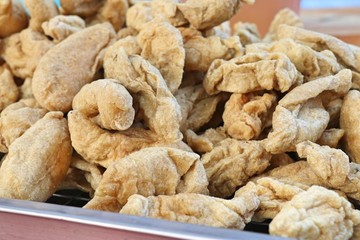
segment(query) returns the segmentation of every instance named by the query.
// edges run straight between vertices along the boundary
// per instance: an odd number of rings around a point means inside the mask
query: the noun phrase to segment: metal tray
[[[66,240],[70,239],[83,240],[96,240],[100,239],[119,240],[131,240],[148,239],[152,240],[179,239],[204,240],[227,239],[243,239],[262,240],[266,239],[273,240],[284,238],[273,237],[268,235],[246,231],[231,230],[162,220],[142,217],[119,214],[85,209],[79,208],[88,201],[88,196],[78,191],[62,191],[55,194],[48,201],[48,203],[42,203],[18,200],[0,199],[0,239],[9,240],[15,239],[28,240]]]

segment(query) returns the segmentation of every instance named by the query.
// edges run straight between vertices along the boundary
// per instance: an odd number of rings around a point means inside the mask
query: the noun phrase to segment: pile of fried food
[[[238,22],[231,34],[228,20],[245,4],[252,4],[254,0],[164,0],[142,1],[112,0],[62,0],[60,9],[50,0],[25,0],[31,19],[18,0],[6,0],[0,4],[0,151],[5,154],[0,166],[0,197],[37,201],[45,201],[58,189],[79,189],[90,193],[92,199],[83,207],[93,209],[242,230],[248,222],[272,219],[269,228],[270,234],[305,239],[355,239],[360,236],[360,212],[353,207],[360,199],[360,48],[343,42],[334,37],[304,29],[299,17],[289,9],[282,10],[275,17],[266,36],[261,39],[254,24]]]

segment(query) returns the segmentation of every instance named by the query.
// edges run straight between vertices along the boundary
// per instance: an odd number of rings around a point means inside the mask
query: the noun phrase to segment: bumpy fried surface
[[[92,23],[97,23],[108,22],[112,24],[113,28],[117,31],[124,25],[125,21],[126,12],[127,12],[129,5],[127,0],[105,0],[103,5],[102,6],[99,10],[96,16],[92,19],[91,20]]]
[[[25,5],[29,11],[30,15],[30,23],[29,27],[35,31],[42,32],[42,28],[41,27],[42,23],[48,21],[59,14],[59,12],[56,5],[54,1],[42,0],[24,0]]]
[[[117,34],[118,39],[127,38],[125,37],[131,36],[135,36],[139,33],[138,32],[136,29],[129,27],[125,27],[121,29],[120,29]]]
[[[335,148],[337,147],[341,139],[344,135],[345,131],[342,129],[331,128],[324,131],[320,138],[316,141],[319,145],[326,145],[330,147]]]
[[[69,16],[59,15],[55,17],[46,22],[42,23],[42,28],[45,34],[46,35],[52,38],[55,43],[61,42],[63,40],[72,34],[81,30],[85,28],[85,21],[79,17],[77,16]]]
[[[269,165],[271,155],[266,152],[259,141],[240,141],[229,138],[222,141],[213,148],[210,152],[206,153],[202,156],[201,160],[204,165],[209,182],[209,190],[211,195],[224,198],[230,196],[235,192],[237,187],[245,185],[249,178],[254,175],[262,173]]]
[[[31,78],[26,78],[23,83],[19,88],[20,99],[26,99],[30,98],[34,99],[31,86],[32,80]]]
[[[119,213],[157,218],[188,223],[206,225],[216,227],[239,229],[243,229],[250,220],[259,204],[259,200],[254,192],[250,192],[238,196],[238,197],[228,200],[192,193],[182,193],[171,196],[155,196],[145,197],[136,194],[130,197],[127,203]]]
[[[33,93],[36,99],[45,109],[52,110],[57,110],[67,112],[71,109],[72,101],[74,97],[85,84],[90,82],[99,68],[100,61],[101,61],[104,49],[109,46],[116,34],[110,24],[105,23],[92,26],[73,34],[57,45],[44,55],[40,60],[33,77],[32,82]],[[53,67],[56,62],[57,68]]]
[[[188,21],[184,16],[177,6],[177,5],[181,1],[177,0],[152,0],[151,3],[152,13],[154,17],[160,17],[164,18],[171,24],[176,27],[182,26],[188,24]]]
[[[277,90],[284,92],[290,89],[290,87],[302,81],[295,66],[294,66],[286,55],[279,53],[274,53],[270,54],[264,53],[252,53],[226,61],[219,59],[213,61],[206,75],[203,83],[204,87],[208,94],[215,94],[222,91],[237,93],[247,93],[262,90]]]
[[[277,103],[275,94],[270,94],[266,93],[262,95],[252,94],[238,94],[234,93],[226,103],[224,113],[223,112],[224,129],[226,130],[227,134],[234,138],[241,140],[248,140],[257,138],[265,127],[269,127],[266,124],[267,119],[271,118],[276,103]]]
[[[244,22],[236,22],[233,27],[234,35],[239,36],[241,42],[243,46],[250,44],[260,42],[260,35],[259,33],[256,25],[252,23]]]
[[[185,137],[186,141],[188,144],[195,152],[202,153],[210,152],[215,146],[217,144],[223,140],[227,138],[227,136],[223,128],[221,127],[214,129],[212,128],[208,129],[203,133],[199,135],[198,135],[193,131],[189,129],[185,131]]]
[[[6,198],[11,198],[36,201],[46,201],[56,190],[65,176],[69,167],[71,158],[72,150],[67,124],[61,112],[50,112],[32,126],[20,137],[11,144],[6,158],[2,164],[0,170],[0,196]]]
[[[7,65],[4,65],[0,66],[0,111],[1,111],[6,107],[12,103],[16,102],[18,100],[19,96],[19,90],[15,82],[12,74],[9,69]]]
[[[93,198],[85,207],[86,208],[118,212],[126,203],[131,195],[138,194],[145,196],[160,195],[172,195],[184,192],[193,193],[208,194],[207,188],[208,182],[205,171],[201,163],[197,154],[171,148],[155,148],[145,148],[115,162],[106,170]]]
[[[104,0],[60,0],[61,5],[60,12],[65,15],[77,15],[81,17],[88,17],[94,15],[104,3]]]
[[[351,160],[357,163],[360,163],[360,120],[359,116],[360,112],[360,92],[356,90],[352,90],[345,96],[343,104],[341,108],[340,123],[340,127],[345,131],[344,138],[345,149],[347,153],[350,156]]]
[[[92,189],[92,190],[96,190],[99,185],[103,175],[101,170],[100,170],[99,166],[96,165],[88,162],[84,160],[80,157],[76,155],[72,157],[70,166],[74,169],[76,169],[82,171],[86,180],[90,185]]]
[[[126,25],[138,31],[140,31],[144,27],[146,23],[150,22],[153,18],[152,12],[151,3],[147,2],[139,2],[129,8],[126,14]]]
[[[287,203],[275,217],[271,223],[269,228],[270,234],[279,236],[303,239],[319,239],[323,240],[328,239],[350,239],[356,226],[360,224],[360,212],[352,208],[350,202],[333,191],[317,186],[313,186],[306,191],[298,194],[293,197],[291,201]]]
[[[0,37],[3,38],[20,31],[26,27],[28,23],[28,18],[26,13],[25,10],[21,4],[19,0],[5,0],[1,2],[0,9]]]

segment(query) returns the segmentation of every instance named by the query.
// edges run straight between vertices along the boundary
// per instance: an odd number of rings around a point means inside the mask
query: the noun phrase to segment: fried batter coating
[[[182,135],[180,131],[180,126],[181,114],[180,107],[175,98],[171,93],[166,84],[159,71],[147,61],[140,56],[132,55],[128,55],[123,48],[110,47],[106,54],[104,61],[105,77],[115,79],[123,85],[133,96],[137,94],[137,100],[144,115],[144,119],[150,130],[156,134],[159,139],[165,140],[169,143],[177,142],[182,139]]]
[[[223,59],[227,60],[238,56],[242,56],[244,52],[242,45],[238,36],[234,36],[226,39],[222,39],[218,36],[203,37],[200,32],[192,28],[179,28],[180,31],[183,37],[185,52],[186,53],[185,60],[185,71],[197,71],[206,72],[210,66],[212,62],[216,59]]]
[[[0,112],[6,107],[12,103],[16,102],[18,100],[19,96],[19,90],[15,82],[12,74],[9,69],[7,65],[3,65],[1,66],[0,67]]]
[[[260,141],[240,141],[229,138],[218,143],[210,152],[204,154],[201,159],[206,171],[207,176],[209,180],[209,191],[212,196],[221,197],[229,197],[235,192],[237,187],[245,185],[250,177],[263,172],[269,165],[271,155],[265,151],[265,150],[262,146]]]
[[[264,140],[264,144],[267,151],[275,154],[290,151],[294,151],[296,144],[306,140],[315,141],[319,139],[326,128],[330,119],[329,114],[325,109],[323,105],[322,95],[328,101],[330,96],[335,99],[345,95],[351,87],[351,71],[346,69],[335,75],[317,79],[306,83],[293,89],[280,100],[273,115],[273,130],[269,133],[268,138]]]
[[[61,14],[68,15],[77,15],[81,17],[89,17],[97,13],[100,7],[104,4],[104,0],[60,0],[61,5],[60,10]]]
[[[29,27],[35,31],[39,32],[43,32],[41,27],[42,23],[43,23],[58,15],[59,13],[58,9],[54,1],[42,0],[24,0],[25,5],[29,11],[30,15],[30,23]]]
[[[37,201],[46,201],[57,189],[67,172],[71,161],[72,149],[67,123],[61,112],[50,112],[32,126],[20,137],[11,144],[6,158],[2,164],[0,170],[0,197]]]
[[[188,144],[195,152],[202,153],[210,152],[215,146],[217,144],[228,137],[225,132],[225,130],[221,127],[215,129],[211,128],[207,129],[203,134],[198,135],[193,131],[189,129],[185,131],[185,137],[186,141]]]
[[[32,88],[34,96],[41,106],[49,110],[57,110],[67,112],[71,109],[72,101],[74,97],[85,84],[91,82],[99,67],[104,51],[111,43],[116,34],[109,23],[104,23],[89,27],[83,30],[73,34],[57,45],[44,55],[41,59],[37,67],[32,80]]]
[[[21,4],[22,3],[18,0],[4,0],[1,2],[0,9],[0,38],[4,38],[9,36],[15,33],[19,32],[27,26],[28,22],[28,18],[25,10]]]
[[[287,203],[275,217],[270,224],[269,229],[271,235],[275,235],[292,238],[321,240],[330,239],[350,239],[353,234],[354,228],[360,224],[360,212],[352,208],[351,203],[333,191],[317,186],[313,186],[306,191],[298,194],[293,197],[291,201]]]
[[[234,34],[235,36],[239,36],[241,42],[243,46],[254,43],[260,42],[260,35],[257,28],[256,24],[245,22],[238,22],[234,24],[233,28]]]
[[[339,60],[347,66],[351,67],[360,72],[360,48],[353,46],[342,41],[335,37],[325,34],[292,26],[284,25],[278,26],[277,35],[278,39],[287,38],[291,38],[295,40],[306,44],[318,51],[329,50],[333,52]]]
[[[321,136],[316,142],[320,145],[326,145],[330,147],[335,148],[337,147],[341,139],[344,135],[345,131],[342,129],[330,128],[332,129],[326,129]]]
[[[270,94],[266,93],[262,95],[254,94],[239,94],[233,93],[230,98],[225,105],[225,109],[223,114],[224,128],[226,130],[227,134],[234,138],[241,140],[245,140],[256,139],[260,134],[265,127],[269,127],[266,124],[266,120],[270,118],[277,102],[277,98],[276,94]]]
[[[6,62],[9,66],[14,76],[24,79],[33,77],[33,74],[40,60],[50,48],[51,49],[55,44],[51,41],[44,35],[29,28],[28,28],[18,33],[14,34],[9,37],[4,39],[3,44],[3,51],[1,52],[1,56]]]
[[[170,24],[163,20],[155,19],[144,25],[143,29],[138,33],[137,39],[139,44],[142,49],[141,56],[150,62],[155,67],[159,70],[162,76],[165,80],[168,87],[171,92],[175,94],[181,83],[185,61],[185,49],[184,51],[182,36],[178,30]]]
[[[154,196],[146,197],[136,194],[130,197],[127,203],[119,213],[126,214],[135,215],[188,223],[206,225],[216,227],[239,229],[242,230],[248,222],[250,222],[255,210],[256,210],[259,205],[259,200],[254,192],[250,192],[238,196],[238,197],[228,200],[203,195],[194,193],[181,193],[170,196]]]
[[[360,120],[359,116],[360,112],[360,92],[356,90],[352,90],[345,96],[343,104],[341,108],[340,121],[340,127],[345,131],[344,138],[344,143],[346,152],[350,156],[351,160],[357,163],[360,163]]]
[[[55,43],[58,43],[67,38],[68,36],[85,28],[85,21],[79,17],[77,16],[70,16],[58,15],[46,22],[42,23],[42,28],[45,34],[46,35],[51,37]]]
[[[114,162],[104,173],[103,177],[98,187],[95,192],[95,196],[89,203],[85,205],[85,208],[117,212],[125,205],[131,195],[138,194],[145,196],[160,195],[173,195],[181,192],[207,194],[208,192],[207,188],[208,182],[204,168],[201,163],[197,154],[171,148],[165,148],[153,147],[142,149]]]
[[[252,53],[226,61],[219,59],[213,61],[206,75],[203,83],[204,87],[208,94],[212,95],[222,91],[237,93],[247,93],[262,90],[278,90],[282,92],[288,91],[290,87],[302,81],[301,77],[295,67],[286,55],[279,53]]]
[[[135,29],[137,31],[141,31],[145,25],[147,23],[154,19],[153,18],[151,4],[150,2],[138,2],[129,8],[126,14],[126,25],[131,28]]]

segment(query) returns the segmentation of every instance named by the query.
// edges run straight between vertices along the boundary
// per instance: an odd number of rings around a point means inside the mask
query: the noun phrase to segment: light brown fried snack
[[[276,40],[277,32],[278,29],[281,24],[285,24],[291,26],[300,27],[298,28],[303,28],[304,26],[300,18],[295,12],[288,8],[284,8],[277,12],[270,25],[268,32],[262,41],[269,42]]]
[[[138,43],[142,49],[141,56],[150,62],[155,67],[159,70],[165,81],[169,89],[173,93],[175,93],[179,87],[181,83],[185,61],[185,50],[184,50],[182,37],[179,31],[170,24],[163,20],[159,19],[155,19],[144,25],[144,26],[137,36]]]
[[[223,59],[227,60],[238,56],[242,56],[244,52],[242,45],[238,36],[233,36],[226,39],[222,39],[218,36],[203,37],[201,33],[195,29],[191,28],[179,28],[183,38],[185,51],[185,71],[195,71],[206,72],[210,66],[212,62],[216,59]]]
[[[329,129],[326,129],[321,136],[316,142],[317,144],[322,145],[326,145],[330,147],[335,148],[337,147],[341,139],[344,135],[345,131],[342,129],[333,128]]]
[[[118,48],[112,46],[107,52],[104,61],[105,76],[109,78],[115,79],[123,85],[133,96],[137,94],[137,100],[144,115],[144,121],[146,122],[147,126],[158,138],[170,143],[177,142],[182,139],[182,135],[180,131],[180,126],[181,114],[180,107],[175,98],[171,93],[166,84],[159,71],[147,61],[141,57],[136,55],[128,55],[122,47]]]
[[[30,98],[34,99],[34,97],[32,91],[31,85],[32,83],[32,79],[30,78],[26,78],[23,83],[19,88],[19,93],[20,99],[26,99]]]
[[[296,67],[298,71],[304,75],[305,80],[311,80],[318,77],[323,76],[331,75],[336,73],[340,71],[341,67],[333,53],[329,51],[318,52],[312,49],[308,46],[298,43],[291,39],[282,39],[269,43],[259,43],[251,44],[246,46],[246,53],[256,53],[265,51],[273,53],[278,52],[282,53],[288,56],[291,61]]]
[[[30,14],[30,22],[29,27],[35,31],[39,32],[43,32],[41,27],[42,23],[48,21],[52,18],[58,15],[59,13],[58,9],[54,1],[42,0],[24,0],[25,5],[27,8]]]
[[[203,33],[205,37],[214,36],[212,35],[218,36],[222,39],[226,39],[230,38],[232,34],[231,31],[230,21],[225,21],[219,25],[207,30]],[[239,35],[240,39],[241,41],[241,37]]]
[[[232,196],[238,187],[246,184],[249,178],[257,174],[261,174],[269,165],[271,155],[265,151],[260,141],[239,141],[234,139],[228,138],[217,144],[211,151],[204,154],[201,159],[206,171],[207,176],[209,180],[209,187],[210,195],[224,198]]]
[[[340,127],[345,131],[344,138],[344,142],[345,150],[353,162],[360,163],[360,148],[359,150],[360,142],[360,120],[359,116],[360,112],[360,92],[356,90],[351,90],[344,98],[343,104],[341,108],[340,121]]]
[[[18,33],[14,34],[9,37],[4,39],[3,44],[3,49],[1,53],[0,51],[1,56],[6,62],[9,66],[14,76],[24,79],[33,77],[33,74],[40,60],[50,48],[51,49],[55,44],[51,41],[44,35],[29,28],[28,28]]]
[[[22,3],[18,0],[4,0],[1,2],[0,9],[0,38],[8,37],[12,34],[19,32],[27,26],[28,22],[28,17],[25,10],[21,4]]]
[[[353,74],[352,81],[352,89],[360,90],[360,73],[355,71],[352,71],[352,76]]]
[[[49,110],[59,110],[67,113],[71,108],[72,101],[74,97],[85,84],[91,82],[100,65],[104,51],[112,42],[115,37],[115,33],[112,27],[109,23],[104,23],[89,27],[83,30],[73,34],[57,45],[44,55],[41,59],[37,67],[32,80],[32,88],[34,96],[41,106]],[[56,62],[57,68],[53,67]]]
[[[184,18],[184,17],[183,13],[179,10],[177,6],[180,2],[179,0],[152,0],[151,3],[152,15],[155,17],[165,18],[169,23],[176,27],[182,26],[188,24],[188,20]]]
[[[295,40],[306,44],[318,51],[329,50],[333,52],[339,60],[347,66],[353,68],[358,71],[360,71],[360,48],[350,45],[342,41],[335,37],[322,33],[316,32],[309,30],[292,26],[284,25],[280,25],[277,30],[277,38],[281,39],[284,38],[291,38]]]
[[[111,46],[112,49],[124,48],[124,49],[128,55],[140,55],[142,50],[139,44],[138,44],[136,36],[128,36],[119,40],[113,44]]]
[[[19,90],[15,82],[12,74],[9,69],[7,65],[3,65],[1,66],[0,67],[0,112],[6,107],[12,103],[16,102],[18,100],[19,96]]]
[[[139,2],[135,4],[129,8],[126,14],[126,23],[127,27],[133,28],[137,31],[141,31],[145,24],[149,22],[154,19],[153,18],[151,4],[150,2],[144,2]]]
[[[89,20],[93,23],[97,23],[108,22],[112,24],[113,28],[117,31],[124,25],[126,13],[129,7],[128,1],[126,0],[105,0],[103,5],[102,6],[99,10],[97,14],[94,18],[94,19]]]
[[[160,195],[172,195],[183,192],[192,193],[208,194],[207,186],[208,182],[205,171],[201,163],[197,154],[171,148],[163,148],[154,147],[150,148],[145,148],[139,151],[133,153],[126,157],[116,161],[106,170],[93,198],[89,203],[85,205],[85,208],[117,212],[125,205],[131,195],[138,194],[145,196]]]
[[[187,143],[195,152],[202,153],[210,152],[217,144],[228,137],[222,127],[220,127],[215,129],[211,128],[207,129],[203,134],[198,135],[193,131],[189,129],[185,131],[185,139]]]
[[[244,229],[245,225],[250,222],[255,210],[256,210],[259,205],[259,200],[254,192],[250,192],[241,195],[235,198],[228,200],[203,195],[194,193],[181,193],[171,196],[151,196],[147,198],[137,194],[130,197],[127,203],[120,212],[122,214],[126,214],[142,216],[182,222],[196,224],[206,225],[214,227],[218,227],[238,229]]]
[[[233,93],[225,105],[225,109],[223,113],[224,128],[227,134],[232,137],[239,140],[245,140],[256,139],[260,134],[265,127],[269,127],[266,123],[267,119],[271,118],[273,112],[277,103],[277,98],[276,94],[272,93],[273,94],[266,93],[262,95],[254,94],[239,94]]]
[[[239,36],[241,42],[243,46],[250,44],[259,42],[261,41],[259,32],[258,31],[256,24],[245,22],[236,22],[233,27],[233,31],[235,36]]]
[[[85,28],[85,21],[79,17],[77,16],[69,16],[59,15],[52,18],[48,21],[44,22],[41,26],[45,34],[46,35],[52,38],[53,42],[58,43],[65,39],[72,34],[81,30]]]
[[[58,190],[72,190],[76,189],[85,192],[89,193],[90,196],[93,196],[94,191],[89,183],[86,179],[84,175],[84,172],[75,168],[70,167],[68,170],[66,175],[58,188]]]
[[[279,53],[269,53],[255,53],[249,54],[226,61],[219,59],[213,61],[204,79],[203,85],[208,94],[212,95],[222,91],[237,93],[247,93],[262,90],[278,90],[282,92],[288,91],[292,86],[302,82],[302,77],[286,55]]]
[[[21,100],[17,102],[10,105],[1,112],[0,123],[0,137],[1,141],[0,148],[0,152],[8,152],[8,149],[13,142],[18,138],[22,136],[25,132],[39,120],[44,117],[47,112],[46,110],[39,107],[33,99],[29,99],[25,100]]]
[[[125,38],[129,36],[134,36],[134,38],[137,34],[138,36],[138,31],[136,29],[129,27],[125,27],[121,29],[117,32],[117,38],[120,39]]]
[[[77,15],[81,17],[89,17],[95,14],[96,14],[100,7],[104,4],[104,0],[60,0],[60,10],[61,14],[66,15]]]
[[[273,154],[270,161],[270,166],[266,169],[269,170],[270,170],[278,167],[287,165],[295,162],[296,161],[287,154],[285,153],[281,153],[279,154]]]
[[[320,138],[323,132],[326,128],[330,119],[329,114],[325,109],[323,105],[322,95],[328,101],[330,101],[329,97],[336,99],[346,94],[351,86],[351,71],[346,69],[335,75],[317,79],[306,83],[293,89],[280,100],[273,115],[273,131],[269,133],[268,138],[264,140],[264,144],[267,151],[274,154],[290,151],[294,151],[296,144],[306,140],[315,141]]]
[[[291,201],[287,203],[275,217],[270,224],[269,229],[271,235],[275,235],[292,238],[320,240],[331,239],[350,239],[353,234],[354,227],[360,224],[360,212],[352,208],[351,203],[333,191],[317,186],[312,186],[306,191],[298,194],[293,197]]]
[[[4,198],[11,198],[36,201],[46,201],[57,189],[66,174],[70,164],[72,152],[72,148],[66,120],[61,112],[50,112],[32,126],[20,137],[11,144],[6,158],[2,164],[0,170],[0,196]]]
[[[328,126],[328,128],[337,128],[341,125],[339,125],[340,114],[343,103],[343,99],[341,98],[337,98],[324,104],[325,109],[329,112],[330,118]]]

